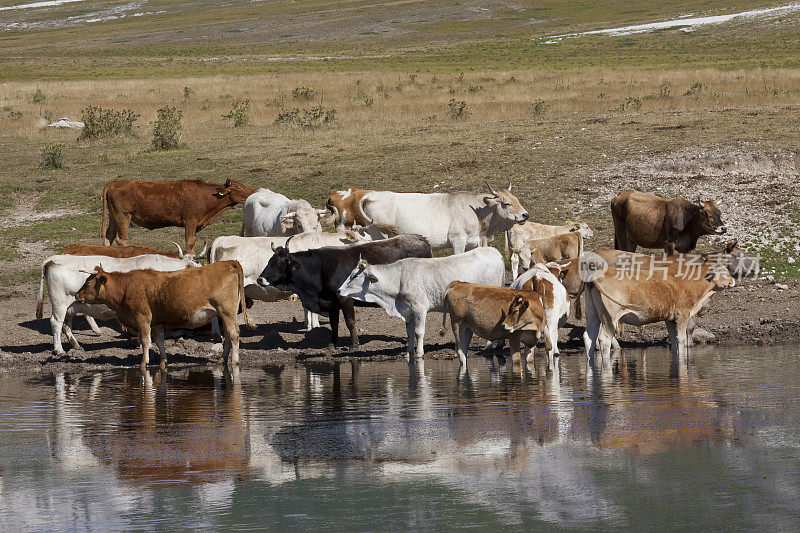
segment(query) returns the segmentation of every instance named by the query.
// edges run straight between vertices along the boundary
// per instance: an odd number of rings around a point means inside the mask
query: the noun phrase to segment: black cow
[[[330,316],[331,336],[329,348],[335,346],[338,340],[339,311],[341,310],[350,333],[352,349],[359,345],[355,321],[355,303],[352,299],[339,296],[337,292],[362,257],[372,264],[387,264],[408,257],[431,257],[431,247],[426,238],[415,234],[403,234],[392,238],[344,247],[326,247],[289,254],[286,247],[277,247],[258,280],[261,286],[271,285],[279,289],[296,293],[306,309],[316,313],[326,313]]]

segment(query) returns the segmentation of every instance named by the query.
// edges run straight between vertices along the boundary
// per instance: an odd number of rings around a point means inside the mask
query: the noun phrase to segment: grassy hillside
[[[381,2],[317,0],[253,2],[249,0],[180,2],[151,0],[134,2],[110,1],[81,1],[45,8],[0,11],[0,76],[4,79],[55,79],[263,73],[344,70],[479,71],[530,68],[566,69],[580,67],[700,67],[737,68],[762,66],[795,67],[800,61],[800,30],[797,12],[736,20],[724,24],[699,27],[688,33],[680,28],[616,37],[592,35],[545,45],[545,36],[665,20],[687,15],[700,16],[722,14],[778,5],[765,1],[687,2],[564,1],[560,0],[506,2],[494,0],[394,1]]]

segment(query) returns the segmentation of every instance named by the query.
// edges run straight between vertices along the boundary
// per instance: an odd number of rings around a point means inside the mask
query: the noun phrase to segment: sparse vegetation
[[[157,118],[153,125],[153,137],[151,145],[156,150],[160,150],[173,149],[178,147],[180,139],[182,111],[173,106],[165,106],[157,110]]]
[[[302,111],[297,108],[280,113],[274,122],[277,124],[289,124],[305,128],[313,128],[333,122],[336,116],[336,109],[326,109],[321,104],[310,109],[303,109]]]
[[[250,121],[249,111],[250,105],[250,99],[245,99],[241,100],[238,100],[234,102],[231,109],[226,114],[221,117],[224,119],[228,119],[233,120],[234,127],[240,127],[248,125]]]
[[[549,105],[544,99],[538,98],[533,102],[533,107],[534,113],[539,114],[543,113]]]
[[[183,100],[187,100],[191,97],[194,92],[190,87],[186,86],[183,89]]]
[[[702,83],[698,81],[692,84],[689,88],[684,94],[684,96],[698,96],[706,90],[706,86]]]
[[[42,146],[40,168],[45,169],[59,169],[63,168],[63,151],[66,146],[62,143],[48,143]]]
[[[42,90],[40,89],[42,88],[37,88],[36,91],[31,94],[30,99],[32,103],[42,103],[46,100],[46,96]]]
[[[469,114],[466,101],[458,100],[451,98],[448,104],[448,115],[454,118],[464,118]]]
[[[95,105],[91,105],[83,110],[81,114],[81,121],[85,124],[77,140],[91,140],[118,135],[134,135],[133,126],[140,115],[129,109],[119,111],[112,109],[108,109]]]
[[[293,98],[306,101],[310,100],[314,97],[315,91],[311,88],[303,86],[297,86],[292,90],[292,94]]]

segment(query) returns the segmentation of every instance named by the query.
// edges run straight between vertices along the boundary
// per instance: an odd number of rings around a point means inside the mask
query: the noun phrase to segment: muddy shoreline
[[[405,326],[400,319],[390,317],[378,309],[358,308],[357,315],[361,344],[358,350],[351,351],[344,348],[349,339],[343,320],[340,327],[340,345],[334,351],[326,348],[329,332],[327,318],[323,318],[321,327],[308,334],[303,331],[300,305],[296,302],[256,303],[251,311],[258,327],[254,332],[242,327],[241,350],[241,367],[250,367],[317,363],[328,364],[353,360],[369,361],[396,360],[405,356]],[[0,372],[19,374],[96,371],[139,365],[141,357],[136,340],[121,337],[114,321],[98,321],[103,331],[102,336],[95,336],[80,317],[75,320],[75,334],[83,349],[70,351],[63,357],[53,355],[49,318],[49,303],[45,303],[45,319],[34,319],[35,287],[27,285],[0,292],[0,316],[4,325],[0,334]],[[725,346],[777,345],[800,344],[800,279],[782,279],[775,282],[748,279],[715,296],[712,311],[698,319],[698,326],[715,336],[709,343]],[[189,365],[216,365],[219,359],[209,333],[198,331],[167,340],[169,364],[175,367]],[[455,360],[449,327],[444,337],[440,336],[441,313],[430,313],[426,333],[426,359]],[[619,340],[622,347],[666,346],[666,331],[662,323],[641,328],[627,327]],[[572,317],[560,333],[560,347],[564,357],[582,355],[582,323]],[[482,341],[475,338],[469,357],[482,357]],[[151,354],[151,362],[159,360],[155,354]]]

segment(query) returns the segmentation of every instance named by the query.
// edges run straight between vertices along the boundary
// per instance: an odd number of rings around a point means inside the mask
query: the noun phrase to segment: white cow
[[[519,274],[519,264],[522,257],[524,245],[531,240],[535,240],[544,239],[572,232],[576,232],[580,234],[584,240],[593,236],[593,232],[585,222],[581,220],[575,221],[567,221],[565,225],[559,226],[542,224],[528,221],[522,224],[511,227],[505,234],[505,248],[510,260],[511,266],[512,279],[516,279]]]
[[[291,237],[255,237],[223,236],[214,240],[209,255],[209,263],[225,260],[237,260],[243,268],[245,295],[251,299],[272,302],[289,299],[292,293],[269,286],[260,286],[257,281],[273,254],[273,247],[285,246],[289,241],[289,251],[292,253],[329,246],[339,246],[370,241],[370,236],[355,231],[345,230],[334,233],[322,232],[310,232],[298,234]],[[305,309],[304,314],[304,325],[307,332],[319,326],[319,316]],[[212,325],[215,334],[219,334],[218,321],[214,319]]]
[[[272,237],[285,236],[307,232],[322,232],[320,221],[328,212],[324,209],[315,209],[305,200],[292,200],[283,195],[264,188],[261,188],[249,196],[243,205],[243,221],[240,236],[251,237],[255,236]]]
[[[482,247],[468,252],[437,258],[408,258],[384,265],[371,265],[362,259],[338,291],[340,295],[379,305],[389,315],[401,318],[405,321],[408,337],[408,356],[422,357],[424,353],[424,338],[427,312],[432,311],[444,312],[444,301],[448,284],[454,281],[461,281],[501,287],[504,283],[505,267],[501,253],[492,247]]]
[[[559,329],[567,319],[569,315],[570,307],[567,291],[559,280],[547,267],[561,268],[556,262],[545,265],[536,262],[532,268],[514,280],[509,287],[513,289],[523,289],[526,282],[530,281],[540,294],[545,312],[546,324],[545,335],[550,339],[551,347],[547,352],[551,366],[555,356],[559,354],[557,345]]]
[[[456,254],[481,246],[488,246],[497,233],[506,231],[528,219],[528,213],[515,196],[510,193],[511,182],[507,188],[498,192],[486,184],[491,194],[462,192],[448,193],[399,193],[387,191],[376,191],[363,195],[359,207],[367,222],[386,234],[414,233],[424,236],[429,242],[433,250],[437,250],[452,247]]]
[[[104,256],[89,256],[55,255],[48,258],[43,262],[37,301],[36,318],[43,318],[43,291],[46,283],[51,303],[51,324],[54,341],[54,352],[59,355],[65,355],[61,341],[62,328],[71,346],[76,349],[81,349],[71,330],[72,320],[77,313],[103,319],[110,319],[116,316],[112,310],[102,305],[77,303],[75,296],[96,267],[102,264],[103,269],[110,272],[125,272],[141,269],[151,269],[159,271],[173,271],[200,265],[187,254],[183,259],[173,258],[161,255],[144,255],[127,258],[115,258]]]

